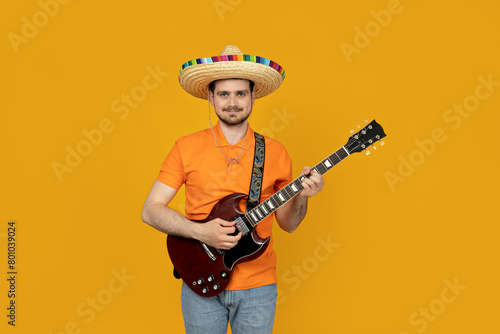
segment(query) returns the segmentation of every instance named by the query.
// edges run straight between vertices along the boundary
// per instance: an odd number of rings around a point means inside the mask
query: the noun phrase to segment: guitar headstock
[[[348,150],[349,154],[360,152],[366,149],[378,141],[380,141],[383,146],[384,142],[380,140],[386,136],[382,127],[374,120],[362,128],[359,125],[360,130],[355,134],[353,129],[351,132],[353,134],[349,139],[347,143],[344,147]],[[367,154],[371,154],[370,153],[367,149]]]

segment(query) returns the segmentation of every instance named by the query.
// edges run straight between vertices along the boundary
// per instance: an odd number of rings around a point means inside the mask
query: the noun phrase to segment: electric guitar
[[[237,264],[255,259],[263,253],[269,244],[270,236],[264,239],[258,236],[255,226],[264,219],[301,192],[303,188],[301,182],[309,175],[301,175],[270,197],[249,211],[244,213],[239,210],[239,203],[248,195],[239,193],[229,195],[221,199],[213,208],[210,213],[205,219],[195,222],[204,223],[217,218],[229,221],[235,221],[237,230],[242,233],[242,237],[234,248],[227,250],[217,249],[197,240],[168,235],[167,240],[167,246],[169,255],[174,267],[174,274],[177,278],[181,278],[198,295],[207,297],[216,296],[224,290],[229,282],[233,270]],[[361,129],[356,133],[351,129],[352,136],[345,145],[313,167],[312,169],[322,175],[328,171],[341,161],[353,153],[360,152],[380,140],[383,146],[382,138],[386,136],[381,126],[374,120]]]

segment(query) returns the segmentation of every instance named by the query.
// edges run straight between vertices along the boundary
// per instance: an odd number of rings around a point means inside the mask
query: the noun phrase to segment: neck
[[[242,140],[245,136],[247,132],[248,122],[246,121],[238,125],[229,125],[221,121],[219,121],[219,126],[226,139],[230,145],[233,145],[237,143]]]

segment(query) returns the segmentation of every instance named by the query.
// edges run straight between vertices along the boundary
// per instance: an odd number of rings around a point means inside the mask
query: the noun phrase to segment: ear
[[[252,97],[251,101],[252,107],[254,105],[255,101],[255,90],[253,90],[252,93]]]
[[[214,97],[213,94],[209,88],[207,87],[208,98],[209,102],[213,105],[211,106],[214,106],[213,97]]]

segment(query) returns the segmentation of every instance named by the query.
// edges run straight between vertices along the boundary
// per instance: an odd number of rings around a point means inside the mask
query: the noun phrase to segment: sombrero
[[[215,80],[235,78],[246,79],[253,81],[255,85],[254,89],[256,98],[261,98],[271,93],[279,87],[285,78],[285,72],[283,68],[275,62],[265,58],[257,56],[243,54],[237,46],[228,45],[223,50],[220,56],[216,56],[191,60],[183,64],[178,76],[180,85],[189,93],[196,97],[204,99],[208,98],[207,91],[208,85]]]

